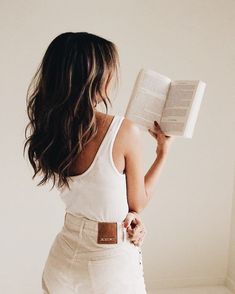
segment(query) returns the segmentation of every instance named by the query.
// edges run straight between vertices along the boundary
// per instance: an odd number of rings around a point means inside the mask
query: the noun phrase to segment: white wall
[[[143,259],[147,287],[153,289],[159,287],[222,283],[226,277],[229,245],[231,217],[231,207],[233,192],[233,172],[235,141],[233,133],[234,127],[234,102],[235,88],[234,83],[235,61],[235,2],[231,0],[208,0],[90,1],[22,1],[10,1],[2,0],[0,5],[1,43],[0,67],[1,73],[1,151],[1,217],[0,285],[2,293],[40,293],[41,271],[51,243],[63,223],[64,207],[55,190],[50,192],[51,185],[42,188],[36,186],[40,179],[31,181],[32,169],[22,155],[25,126],[27,122],[25,103],[26,90],[30,80],[48,45],[56,35],[66,31],[87,31],[111,39],[119,48],[122,71],[122,82],[118,96],[110,113],[124,113],[136,74],[142,66],[150,67],[174,79],[203,79],[207,84],[206,94],[201,109],[193,139],[177,139],[173,144],[156,189],[154,197],[142,215],[148,230],[143,247]],[[155,156],[155,142],[149,134],[143,134],[143,146],[145,154],[145,170],[149,168]]]
[[[234,183],[234,192],[232,209],[231,224],[230,246],[229,251],[229,256],[228,267],[227,278],[225,282],[226,286],[235,293],[235,180]],[[235,165],[234,167],[234,180],[235,178]]]

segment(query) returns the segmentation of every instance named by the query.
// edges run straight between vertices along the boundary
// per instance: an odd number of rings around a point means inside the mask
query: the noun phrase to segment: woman
[[[120,115],[107,115],[108,103],[112,104],[107,92],[113,77],[117,77],[119,61],[116,46],[111,42],[98,36],[84,32],[75,33],[69,32],[57,36],[49,46],[27,92],[28,101],[27,109],[30,122],[26,128],[31,128],[31,133],[24,146],[29,145],[28,152],[29,160],[34,170],[33,179],[40,171],[44,176],[38,185],[45,184],[49,179],[53,179],[53,188],[55,184],[66,207],[63,228],[57,235],[52,245],[43,271],[42,280],[43,293],[57,294],[84,293],[106,294],[125,293],[146,293],[142,260],[141,242],[133,232],[140,226],[140,239],[145,231],[138,214],[148,203],[158,175],[168,150],[169,137],[165,136],[156,123],[156,132],[149,132],[158,141],[157,158],[145,176],[143,174],[143,164],[140,149],[140,131],[134,123]],[[106,108],[106,114],[97,111],[96,106],[102,101]]]

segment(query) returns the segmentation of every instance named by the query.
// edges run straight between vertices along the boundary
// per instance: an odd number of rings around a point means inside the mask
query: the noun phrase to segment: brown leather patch
[[[113,244],[117,243],[117,223],[115,222],[98,222],[98,230],[97,243],[102,244]]]

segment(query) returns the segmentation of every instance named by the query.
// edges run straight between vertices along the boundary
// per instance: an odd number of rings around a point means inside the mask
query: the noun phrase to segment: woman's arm
[[[126,127],[128,136],[125,138],[126,142],[126,151],[125,155],[126,163],[127,189],[128,202],[130,211],[141,212],[145,208],[152,196],[152,192],[153,192],[161,171],[166,159],[170,143],[172,141],[172,137],[166,136],[162,131],[159,125],[155,122],[155,132],[149,131],[152,136],[158,141],[156,150],[157,156],[147,173],[144,175],[142,148],[141,147],[141,141],[142,139],[140,129],[130,120],[126,119]]]
[[[162,169],[164,165],[167,155],[166,153],[160,153],[154,161],[150,168],[144,177],[145,187],[147,201],[146,199],[146,206],[153,195],[153,191],[155,190],[156,184],[159,177]]]
[[[157,180],[158,179],[166,159],[169,148],[170,145],[173,140],[173,138],[164,134],[159,125],[156,121],[154,121],[155,131],[156,132],[154,132],[149,129],[148,130],[151,135],[157,140],[157,147],[156,151],[157,157],[148,171],[145,176],[145,187],[148,200],[149,201],[152,196],[152,193],[155,188]]]

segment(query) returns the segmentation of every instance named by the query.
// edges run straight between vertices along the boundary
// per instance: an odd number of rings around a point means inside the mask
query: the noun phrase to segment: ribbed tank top
[[[60,191],[60,195],[65,205],[65,211],[77,216],[84,216],[90,219],[101,221],[120,221],[124,220],[129,210],[127,198],[126,181],[126,175],[119,172],[116,167],[113,160],[112,153],[114,142],[124,117],[117,114],[115,114],[92,162],[86,171],[80,175],[71,176],[70,187],[71,191],[67,187]]]

